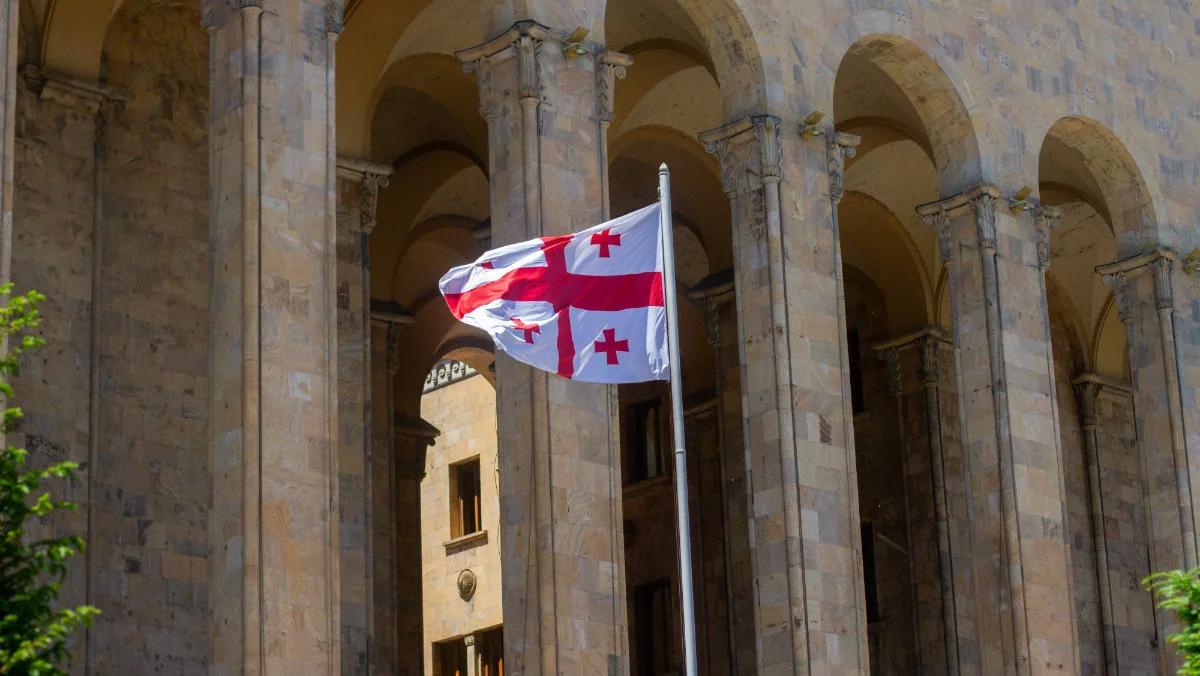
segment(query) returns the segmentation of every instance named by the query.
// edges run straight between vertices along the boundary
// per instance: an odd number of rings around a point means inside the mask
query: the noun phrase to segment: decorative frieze
[[[423,385],[422,394],[426,394],[433,391],[457,383],[479,374],[477,370],[466,363],[454,360],[442,360],[436,364],[427,375]]]

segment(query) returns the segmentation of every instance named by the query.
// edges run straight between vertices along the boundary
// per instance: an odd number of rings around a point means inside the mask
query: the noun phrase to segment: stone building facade
[[[1188,1],[953,0],[1,0],[3,137],[0,146],[0,276],[46,293],[46,347],[20,375],[24,442],[39,459],[76,459],[83,469],[66,493],[83,507],[53,525],[90,543],[67,577],[66,600],[97,604],[105,615],[73,644],[75,674],[442,674],[433,644],[501,625],[505,674],[668,674],[680,668],[672,499],[659,387],[575,384],[495,356],[487,339],[450,318],[435,290],[441,273],[495,245],[580,229],[654,200],[658,163],[673,170],[690,497],[703,674],[1013,673],[1170,674],[1172,621],[1138,585],[1149,571],[1196,566],[1200,491],[1200,12]],[[471,456],[440,436],[461,412],[488,437],[495,413],[488,557],[471,597],[486,616],[467,628],[440,626],[467,601],[430,565],[456,537],[427,540],[451,487],[429,478]],[[446,389],[438,413],[426,408],[425,378],[446,359],[483,374]]]

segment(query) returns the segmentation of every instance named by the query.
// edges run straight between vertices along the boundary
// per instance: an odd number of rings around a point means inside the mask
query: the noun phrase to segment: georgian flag
[[[438,284],[453,316],[492,335],[497,348],[519,361],[573,380],[601,383],[625,383],[670,379],[663,287],[664,258],[660,228],[660,209],[657,203],[575,234],[534,239],[488,251],[472,264],[452,268]]]

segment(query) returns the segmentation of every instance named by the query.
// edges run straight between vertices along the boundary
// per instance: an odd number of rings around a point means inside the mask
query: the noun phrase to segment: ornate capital
[[[1159,257],[1150,262],[1150,271],[1153,276],[1153,281],[1156,310],[1174,310],[1173,286],[1171,276],[1173,265],[1173,259],[1165,257]]]
[[[339,35],[344,28],[343,13],[343,0],[327,0],[326,5],[326,32]]]
[[[921,376],[924,384],[937,386],[938,380],[938,349],[949,342],[940,328],[928,327],[918,331],[874,345],[872,349],[876,352],[877,357],[887,362],[890,388],[893,395],[898,397],[902,389],[902,373],[900,369],[900,356],[904,351],[915,348],[921,351]]]
[[[975,216],[976,229],[981,249],[995,251],[997,247],[996,212],[997,197],[985,192],[974,197],[970,202],[971,209]]]
[[[1064,211],[1060,208],[1052,206],[1040,206],[1035,215],[1035,224],[1037,232],[1037,251],[1039,268],[1045,270],[1050,260],[1050,247],[1051,233],[1060,226]]]
[[[759,115],[742,118],[718,128],[700,133],[699,138],[708,153],[717,155],[721,165],[723,189],[728,195],[746,191],[750,186],[748,180],[750,176],[757,176],[763,182],[779,180],[780,174],[781,153],[780,140],[781,122],[779,118],[771,115]],[[757,158],[753,157],[757,150]]]
[[[1149,274],[1153,282],[1154,305],[1158,311],[1174,311],[1174,301],[1172,273],[1177,256],[1171,249],[1157,249],[1122,260],[1096,267],[1096,271],[1113,291],[1119,315],[1123,323],[1128,323],[1133,316],[1133,308],[1136,300],[1130,280],[1140,275]]]
[[[390,166],[371,163],[350,158],[339,158],[337,164],[337,173],[339,178],[360,184],[360,216],[358,229],[369,235],[376,225],[379,188],[388,187],[393,170]]]
[[[625,77],[627,67],[633,64],[632,56],[618,52],[606,50],[599,55],[596,60],[596,81],[597,121],[602,125],[607,126],[612,122],[614,113],[615,89],[615,81]]]
[[[861,137],[843,132],[837,132],[829,137],[828,154],[828,162],[830,178],[830,197],[835,205],[840,202],[844,194],[845,163],[848,158],[853,158],[861,141]]]
[[[954,238],[952,223],[954,218],[970,215],[974,218],[980,248],[994,250],[996,245],[995,206],[1000,197],[1000,192],[994,185],[982,184],[972,189],[945,199],[919,206],[916,211],[925,224],[933,226],[937,231],[939,252],[944,264],[948,265],[954,262],[957,248]]]
[[[556,39],[547,27],[533,21],[526,20],[517,22],[505,32],[480,45],[459,51],[456,55],[462,63],[465,73],[479,73],[480,99],[480,113],[488,121],[494,117],[498,105],[497,94],[493,89],[492,69],[494,65],[510,59],[517,59],[517,95],[520,100],[537,104],[543,100],[540,55],[543,42]]]

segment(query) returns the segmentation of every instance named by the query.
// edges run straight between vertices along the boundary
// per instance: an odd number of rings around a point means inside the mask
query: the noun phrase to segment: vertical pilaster
[[[370,426],[371,404],[370,297],[368,241],[375,224],[378,190],[386,185],[392,168],[340,157],[337,166],[338,191],[337,210],[337,305],[338,419],[339,521],[341,608],[342,674],[366,674],[372,661],[373,603],[374,543],[370,535],[373,518],[370,480],[374,458]]]
[[[1146,522],[1150,569],[1156,571],[1197,566],[1196,495],[1200,479],[1196,455],[1200,450],[1200,418],[1197,414],[1196,386],[1200,381],[1200,353],[1193,338],[1200,323],[1195,302],[1178,302],[1196,295],[1197,281],[1187,276],[1171,250],[1159,249],[1096,268],[1112,291],[1118,315],[1126,330],[1137,445],[1146,487]],[[1160,660],[1170,664],[1172,651],[1164,639],[1175,622],[1170,615],[1159,610],[1158,633]]]
[[[982,672],[1013,670],[1021,674],[1077,670],[1075,617],[1071,600],[1070,550],[1066,537],[1065,495],[1044,275],[1047,250],[1044,228],[1038,229],[1023,212],[1009,212],[995,187],[986,185],[919,209],[927,224],[936,226],[942,261],[949,266],[962,430],[971,500],[973,558],[975,562],[999,561],[999,566],[977,565],[974,571]]]
[[[564,380],[500,357],[496,365],[503,572],[506,668],[512,674],[621,674],[628,673],[619,448],[614,431],[617,412],[609,388]],[[491,193],[491,233],[495,245],[578,230],[604,219],[603,117],[598,115],[598,63],[589,56],[569,56],[561,47],[563,35],[532,21],[520,21],[495,39],[459,53],[467,71],[477,73],[482,113],[488,122]]]
[[[706,149],[720,159],[724,187],[731,201],[736,300],[739,333],[750,556],[754,593],[755,664],[740,667],[760,673],[856,673],[868,668],[856,478],[851,425],[848,415],[843,316],[837,296],[840,276],[836,222],[832,214],[833,200],[801,200],[817,175],[822,186],[828,178],[828,154],[815,161],[799,145],[783,141],[781,120],[768,115],[745,118],[700,135]]]
[[[4,0],[0,6],[0,38],[3,48],[0,52],[0,99],[3,105],[0,111],[0,284],[12,280],[12,250],[15,142],[18,72],[18,37],[20,28],[19,11],[20,0]]]
[[[237,4],[208,0],[202,6],[211,36],[210,139],[212,288],[210,438],[212,481],[210,604],[213,631],[212,670],[225,673],[335,673],[340,667],[340,641],[337,506],[336,204],[334,122],[334,46],[341,27],[340,3],[309,0],[264,0]]]

